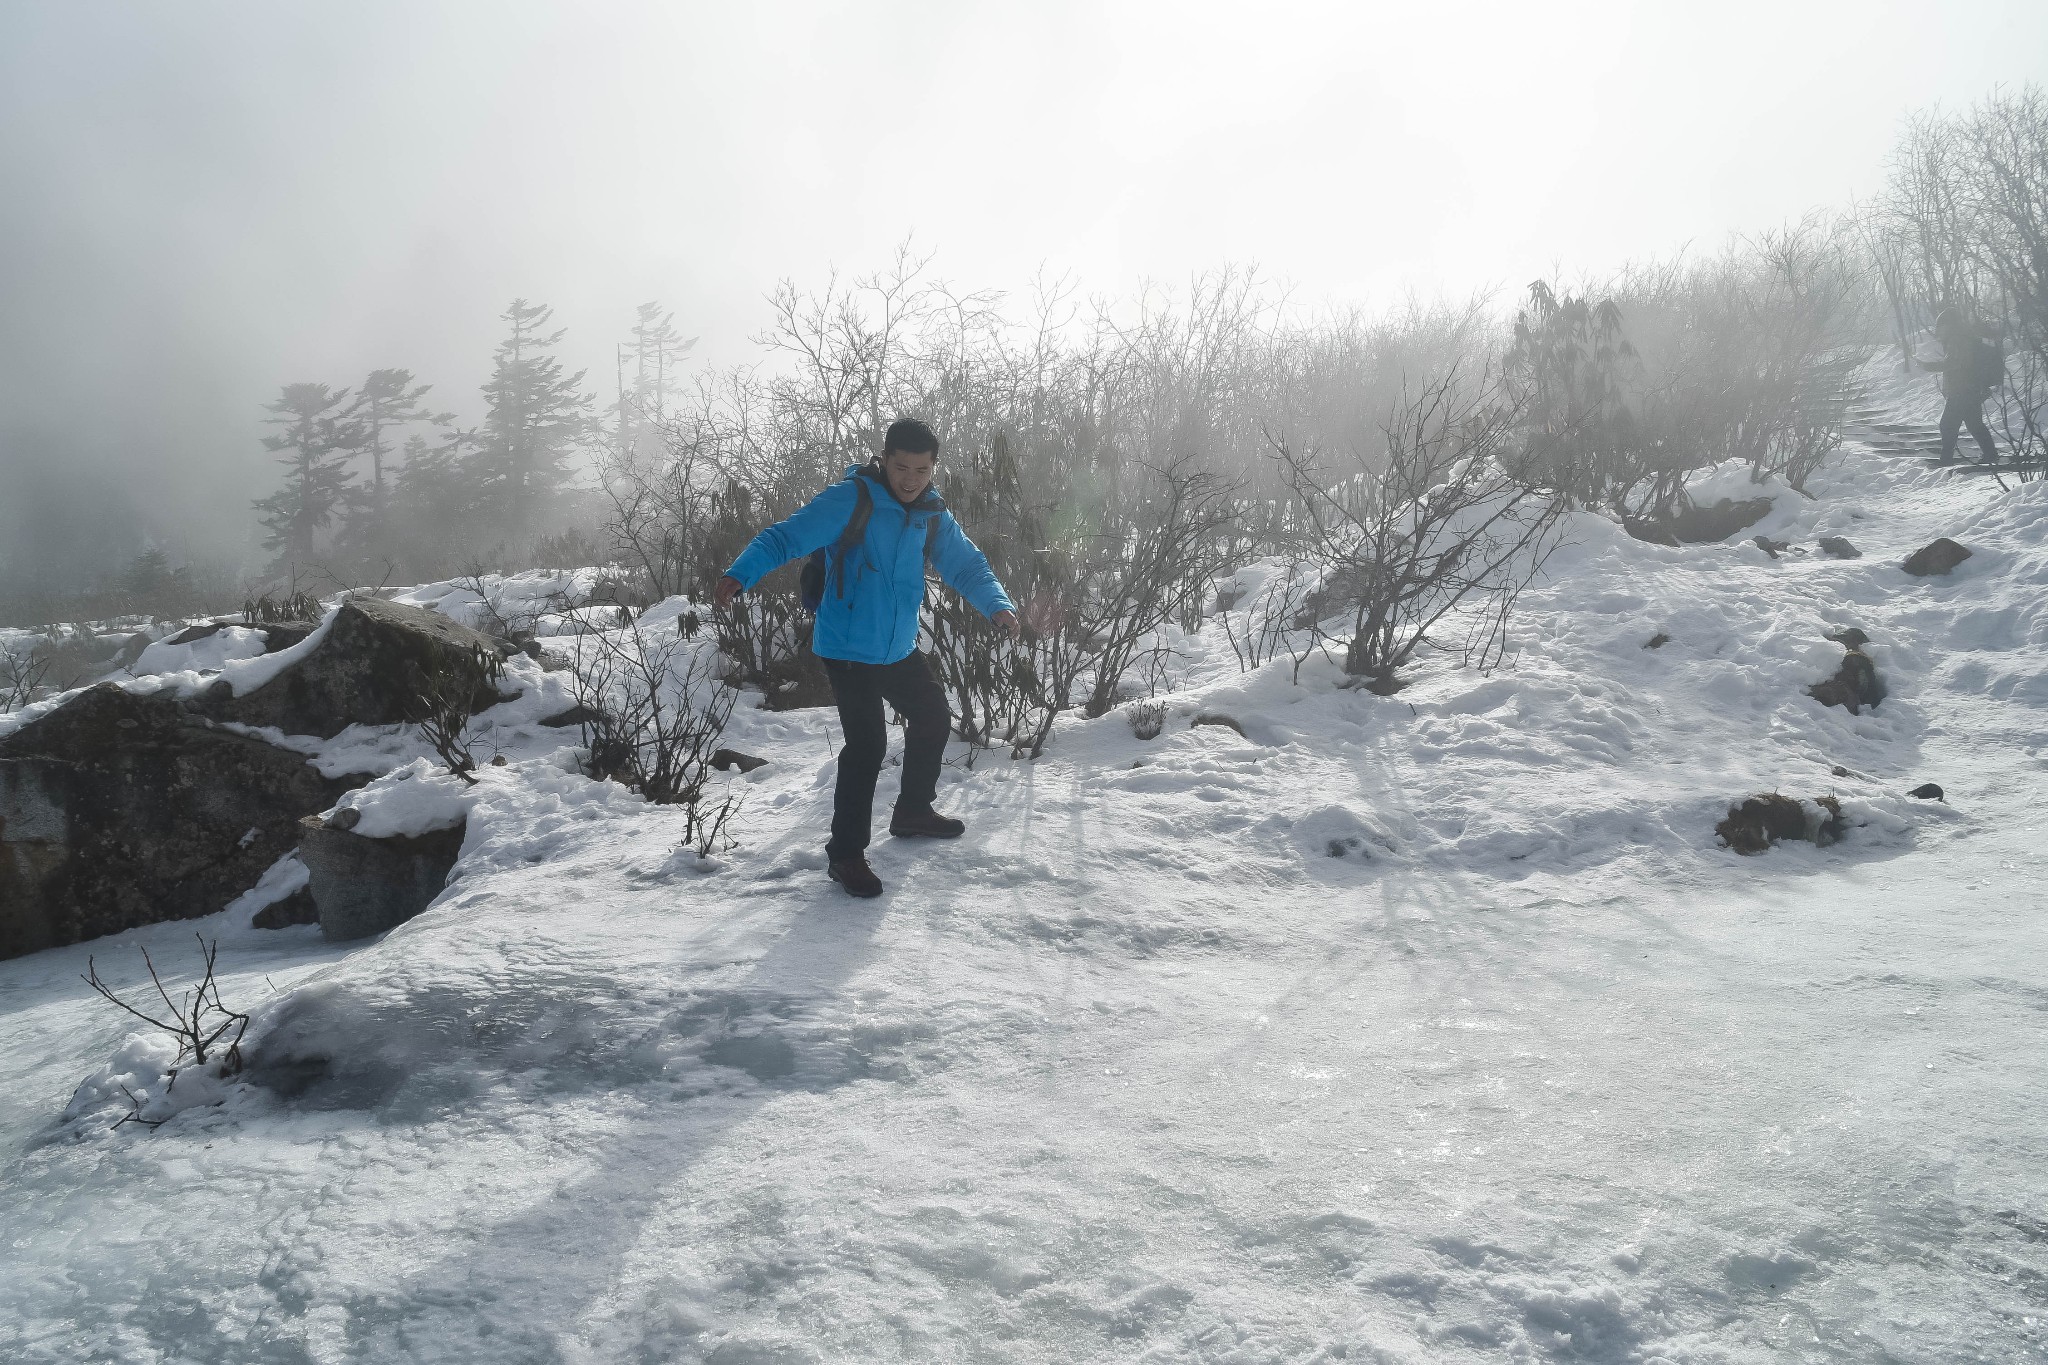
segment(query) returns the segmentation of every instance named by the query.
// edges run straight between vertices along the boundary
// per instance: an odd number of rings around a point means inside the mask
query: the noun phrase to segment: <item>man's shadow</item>
[[[553,1192],[514,1191],[522,1207],[499,1222],[474,1226],[467,1244],[345,1300],[346,1336],[368,1349],[431,1355],[446,1351],[476,1359],[550,1361],[570,1359],[591,1309],[613,1295],[649,1221],[670,1199],[693,1165],[780,1095],[890,1077],[897,1030],[850,1028],[832,1007],[840,989],[876,950],[876,931],[892,900],[854,901],[819,877],[791,876],[789,848],[764,847],[763,873],[719,889],[737,914],[771,896],[792,912],[768,950],[746,967],[729,953],[691,961],[718,929],[679,942],[676,961],[636,966],[635,977],[672,970],[686,975],[662,1005],[628,1004],[597,1025],[549,1022],[546,1011],[572,1002],[540,1001],[508,1022],[532,1040],[499,1050],[481,1084],[524,1091],[508,1118],[548,1111],[548,1095],[612,1095],[612,1113],[558,1136],[565,1157],[589,1165]],[[462,1076],[449,1089],[417,1091],[406,1080],[374,1097],[362,1089],[372,1078],[311,1078],[296,1100],[306,1108],[369,1108],[383,1123],[434,1121],[436,1145],[462,1141],[463,1123],[445,1120],[465,1099]],[[283,1341],[218,1341],[216,1360],[273,1360]],[[505,1129],[478,1125],[481,1135],[496,1140]],[[592,975],[593,991],[621,979]],[[475,1071],[458,1053],[448,1069]],[[451,1174],[470,1164],[451,1153]],[[283,1282],[265,1287],[289,1301]],[[574,975],[558,984],[573,993]]]

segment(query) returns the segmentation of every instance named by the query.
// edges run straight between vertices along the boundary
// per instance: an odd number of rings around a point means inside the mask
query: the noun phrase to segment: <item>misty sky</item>
[[[250,499],[273,486],[256,410],[285,381],[355,382],[373,366],[408,366],[471,422],[506,302],[516,294],[555,305],[575,362],[601,377],[640,300],[662,299],[712,360],[747,359],[773,282],[876,267],[907,234],[938,252],[937,273],[962,285],[1020,288],[1043,263],[1110,294],[1228,262],[1257,263],[1305,300],[1383,306],[1404,293],[1516,288],[1539,274],[1597,272],[1872,194],[1908,110],[1969,103],[1997,84],[2048,80],[2048,2],[1915,3],[1253,4],[983,3],[619,3],[0,0],[0,560],[129,554],[146,533],[183,552],[251,545]]]

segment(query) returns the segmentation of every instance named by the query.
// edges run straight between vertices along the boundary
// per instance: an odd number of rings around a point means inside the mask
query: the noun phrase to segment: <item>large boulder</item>
[[[418,720],[412,677],[418,674],[467,677],[471,712],[484,710],[501,699],[478,659],[502,659],[501,642],[428,609],[363,596],[344,600],[324,638],[266,683],[239,697],[227,695],[224,683],[202,703],[206,714],[251,725],[277,728],[287,733],[331,738],[352,724],[389,725]]]
[[[131,694],[110,683],[93,687],[0,740],[0,959],[84,940],[148,923],[213,914],[249,887],[298,842],[298,817],[325,808],[359,781],[324,779],[302,756],[217,725],[167,696]]]
[[[365,937],[390,929],[422,912],[443,889],[460,850],[466,829],[464,825],[414,836],[366,837],[352,832],[346,821],[325,822],[316,815],[301,819],[299,853],[310,874],[309,888],[325,938],[338,941]]]
[[[1907,557],[1902,566],[1906,572],[1915,576],[1945,575],[1972,555],[1970,549],[1951,539],[1942,536]]]

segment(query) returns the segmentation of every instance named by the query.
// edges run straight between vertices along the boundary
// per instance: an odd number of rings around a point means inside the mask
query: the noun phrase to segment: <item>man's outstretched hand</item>
[[[1022,623],[1014,610],[1006,609],[997,613],[992,619],[995,624],[1007,630],[1013,642],[1021,639]]]
[[[743,585],[734,577],[727,575],[720,578],[714,589],[713,600],[714,607],[721,610],[729,607],[732,601],[743,589]]]

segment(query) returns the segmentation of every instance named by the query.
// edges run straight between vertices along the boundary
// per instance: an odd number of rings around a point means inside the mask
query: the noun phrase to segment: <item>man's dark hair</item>
[[[885,435],[883,450],[884,457],[892,451],[908,454],[930,453],[936,460],[940,451],[940,442],[927,424],[917,418],[902,418],[890,424]]]

